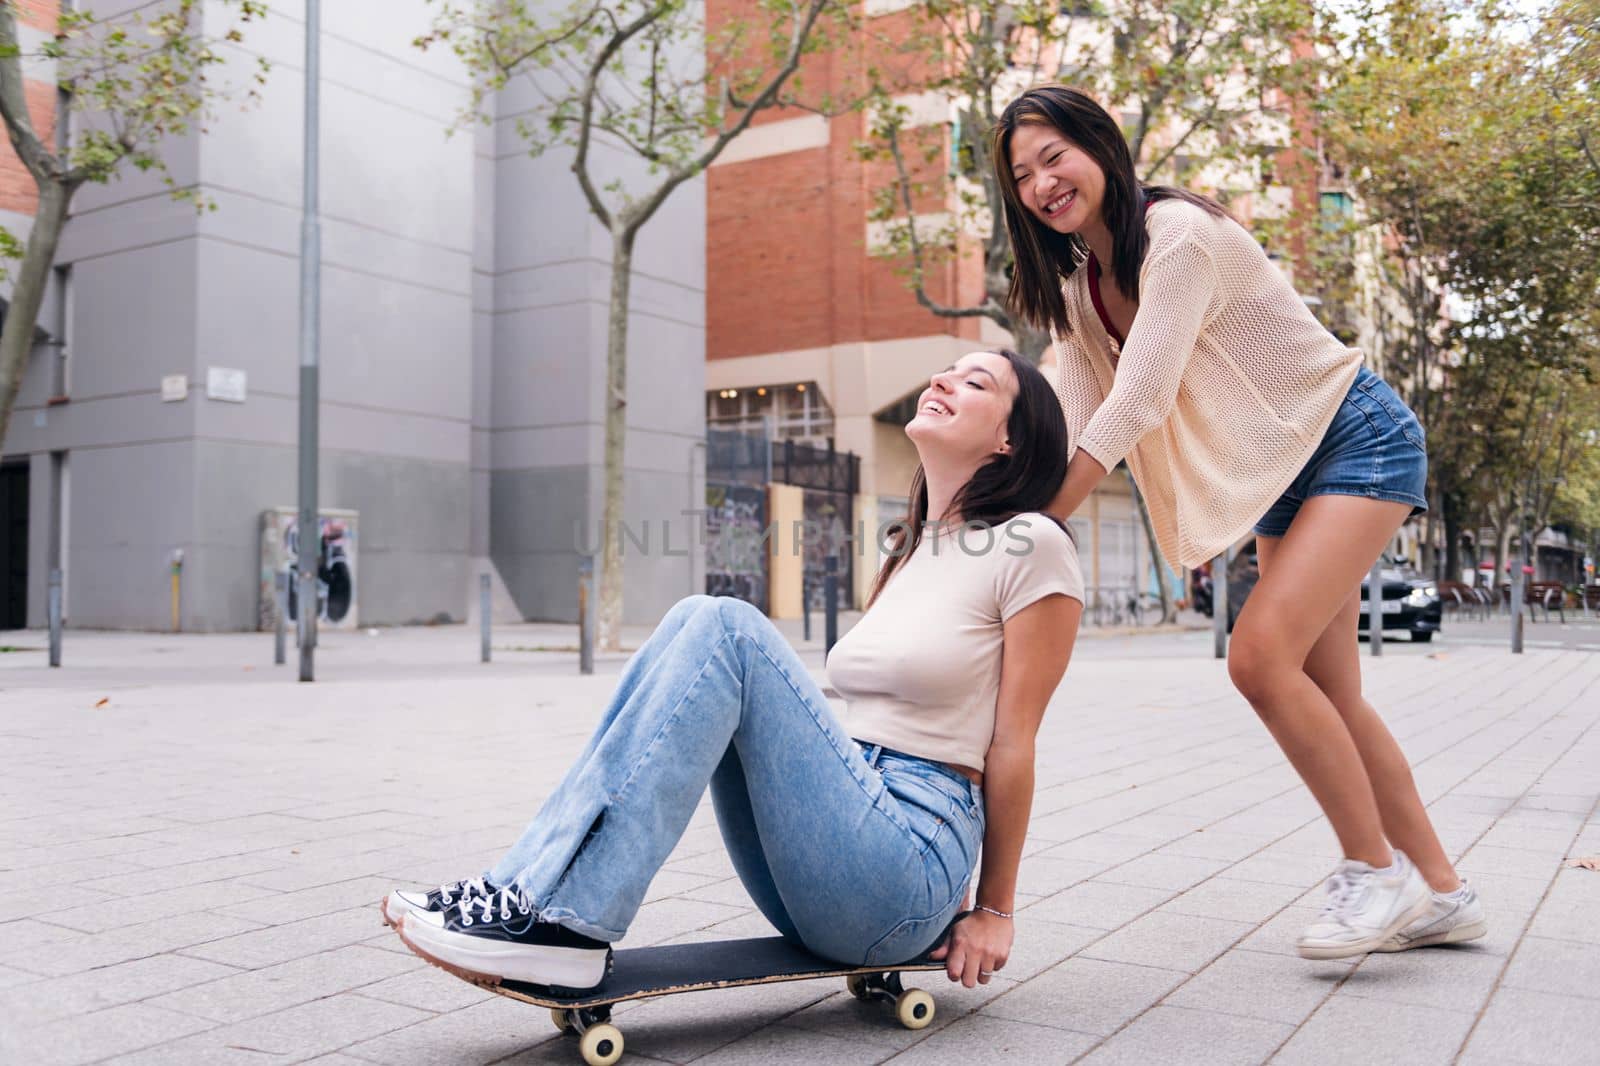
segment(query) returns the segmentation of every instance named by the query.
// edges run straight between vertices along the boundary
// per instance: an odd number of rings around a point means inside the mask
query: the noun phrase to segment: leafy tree
[[[894,86],[880,85],[870,139],[861,147],[864,157],[892,162],[892,179],[878,192],[872,218],[887,225],[888,253],[898,258],[918,303],[940,319],[986,318],[1011,333],[1020,352],[1037,361],[1048,345],[1048,334],[1014,318],[1005,306],[1012,266],[1001,190],[993,174],[989,135],[1006,103],[1026,87],[1045,81],[1061,81],[1092,93],[1121,115],[1133,155],[1144,180],[1183,180],[1243,171],[1254,185],[1262,166],[1290,142],[1289,101],[1313,65],[1301,45],[1313,27],[1309,7],[1295,0],[1092,0],[1068,5],[1042,0],[928,0],[916,6],[913,38],[926,55],[927,75],[918,87],[940,104],[935,119],[954,116],[950,134],[895,99]],[[926,281],[931,267],[966,254],[982,255],[982,291],[972,303],[949,304],[933,296]],[[1160,559],[1147,509],[1130,477],[1130,484],[1153,559]],[[931,228],[917,221],[918,205],[943,204],[945,224]],[[1175,617],[1169,585],[1163,575],[1158,582],[1165,621]],[[956,160],[952,168],[939,165],[946,156]]]
[[[89,182],[107,183],[127,166],[163,174],[175,198],[191,200],[199,208],[210,206],[191,188],[179,187],[167,173],[161,154],[163,142],[202,126],[213,105],[228,94],[208,80],[208,73],[224,61],[220,43],[241,41],[243,25],[266,15],[264,0],[223,0],[212,9],[228,12],[232,19],[220,35],[207,36],[203,29],[203,0],[182,0],[101,20],[91,10],[75,9],[60,13],[54,35],[45,39],[36,54],[25,56],[17,28],[18,0],[0,0],[0,112],[14,151],[38,188],[38,206],[30,233],[24,242],[0,226],[0,255],[19,261],[0,339],[0,442],[4,441],[29,354],[62,229],[76,191]],[[66,129],[69,112],[85,116],[68,143],[48,144],[36,129],[26,101],[23,59],[54,62],[59,99],[53,123],[57,132]],[[254,70],[251,94],[264,80],[268,69],[263,59]]]
[[[1446,549],[1445,568],[1457,573],[1460,528],[1482,522],[1495,529],[1497,565],[1524,515],[1543,528],[1592,409],[1597,350],[1591,316],[1600,281],[1600,172],[1589,164],[1593,92],[1564,28],[1578,1],[1513,21],[1490,3],[1458,9],[1434,0],[1375,0],[1361,9],[1357,30],[1347,36],[1337,78],[1320,100],[1319,124],[1331,159],[1347,170],[1362,208],[1356,226],[1371,226],[1377,236],[1368,268],[1376,339],[1387,368],[1429,430],[1432,490]],[[1345,283],[1361,269],[1347,260]]]

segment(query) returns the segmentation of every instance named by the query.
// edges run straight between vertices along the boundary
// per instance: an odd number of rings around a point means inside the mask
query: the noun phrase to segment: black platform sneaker
[[[419,921],[408,915],[398,928],[403,941],[423,958],[469,981],[481,984],[498,984],[505,980],[578,991],[598,986],[609,968],[611,949],[606,942],[581,935],[558,924],[538,920],[526,898],[512,885],[483,897],[463,901],[443,912],[443,921],[435,923],[429,914]]]
[[[409,914],[430,915],[435,924],[440,924],[445,910],[463,901],[483,898],[493,893],[496,889],[482,876],[476,878],[464,879],[429,890],[394,890],[382,901],[380,907],[385,923],[398,929],[402,918]]]

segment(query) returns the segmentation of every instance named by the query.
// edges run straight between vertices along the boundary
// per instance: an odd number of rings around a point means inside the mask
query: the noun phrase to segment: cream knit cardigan
[[[1110,472],[1125,457],[1146,502],[1165,559],[1190,568],[1214,557],[1248,531],[1294,480],[1315,451],[1359,370],[1362,353],[1342,345],[1319,322],[1243,226],[1182,201],[1162,200],[1151,205],[1145,218],[1151,242],[1140,273],[1140,304],[1124,347],[1107,333],[1091,302],[1087,268],[1078,268],[1063,285],[1071,333],[1054,337],[1059,369],[1057,389],[1070,434],[1068,451],[1082,449]]]

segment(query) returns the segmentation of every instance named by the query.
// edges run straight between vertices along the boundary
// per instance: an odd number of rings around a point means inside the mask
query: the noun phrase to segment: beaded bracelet
[[[1013,914],[995,909],[981,904],[977,904],[974,909],[978,911],[982,911],[1004,919],[1009,920],[1013,918]]]

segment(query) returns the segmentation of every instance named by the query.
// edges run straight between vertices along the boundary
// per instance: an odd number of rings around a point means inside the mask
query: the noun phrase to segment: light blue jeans
[[[678,603],[627,665],[592,740],[519,840],[488,874],[494,884],[516,883],[545,919],[608,942],[622,938],[656,873],[676,845],[708,785],[732,863],[755,903],[777,930],[820,955],[852,964],[888,964],[909,959],[933,946],[961,904],[985,830],[981,789],[948,767],[853,741],[785,638],[760,611],[738,599],[692,596]]]

